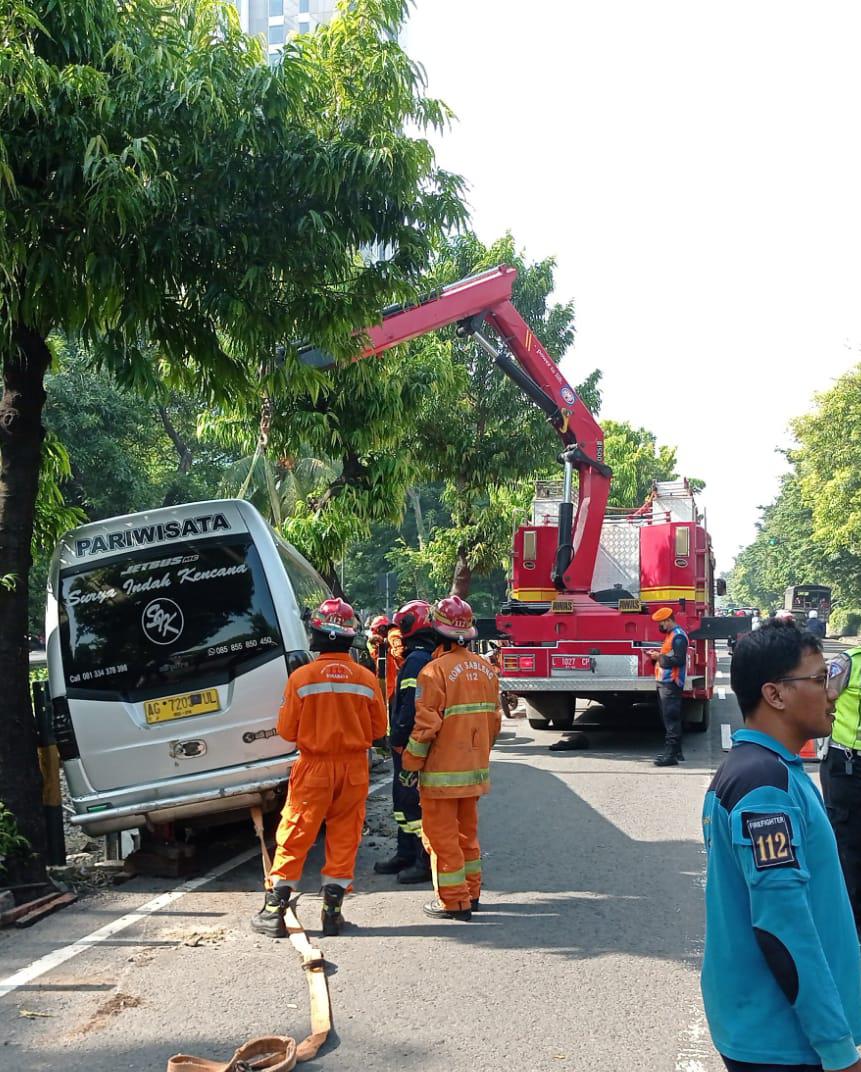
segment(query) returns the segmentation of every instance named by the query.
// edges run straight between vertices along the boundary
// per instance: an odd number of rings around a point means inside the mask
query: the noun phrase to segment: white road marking
[[[732,748],[731,729],[731,725],[727,723],[721,723],[721,746],[723,751],[728,751]]]
[[[9,976],[0,980],[0,998],[29,983],[78,955],[96,946],[136,923],[174,903],[179,899],[237,868],[260,854],[259,845],[254,847],[236,855],[203,875],[186,881],[175,888],[148,901],[134,911],[124,915],[71,944],[54,950]],[[372,784],[369,789],[370,795],[391,784],[390,779],[384,778]]]
[[[722,687],[718,687],[716,691],[720,700],[726,700],[726,688]]]
[[[172,904],[184,896],[220,877],[259,855],[260,849],[256,846],[235,856],[202,876],[186,881],[174,889],[148,901],[135,911],[126,914],[73,943],[50,952],[12,975],[0,980],[0,998],[20,987],[45,974],[79,954],[105,941],[121,931]]]

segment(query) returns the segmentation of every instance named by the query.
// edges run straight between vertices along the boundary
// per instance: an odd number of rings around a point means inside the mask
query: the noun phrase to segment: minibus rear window
[[[250,536],[174,543],[161,557],[151,549],[104,563],[60,574],[59,618],[64,674],[69,695],[134,698],[229,681],[238,674],[284,653],[273,602],[260,559]]]

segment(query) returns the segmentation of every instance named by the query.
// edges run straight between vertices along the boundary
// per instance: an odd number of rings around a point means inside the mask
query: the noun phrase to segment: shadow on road
[[[418,910],[413,923],[358,927],[350,939],[439,937],[475,946],[518,949],[531,948],[574,959],[620,954],[689,961],[692,937],[702,931],[702,897],[700,891],[705,858],[700,841],[636,841],[624,833],[553,773],[511,760],[493,766],[493,792],[481,802],[481,836],[486,888],[481,907],[470,923],[431,923]],[[359,900],[383,892],[398,894],[410,891],[371,874],[368,854],[364,851],[360,859]]]

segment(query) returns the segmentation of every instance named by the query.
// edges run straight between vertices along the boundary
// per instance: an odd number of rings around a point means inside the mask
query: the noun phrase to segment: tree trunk
[[[43,379],[51,360],[44,336],[18,323],[13,329],[12,350],[3,357],[3,392],[0,401],[0,679],[3,691],[3,706],[0,718],[0,798],[15,816],[21,832],[37,855],[29,863],[34,882],[44,877],[45,834],[35,725],[29,691],[28,600],[32,534],[44,431],[41,422],[45,395]]]
[[[412,506],[415,518],[417,531],[417,539],[419,549],[423,549],[426,542],[426,531],[423,516],[419,491],[416,488],[412,487],[407,489],[407,496]]]
[[[457,555],[450,595],[457,596],[463,599],[467,599],[470,591],[472,571],[468,561],[468,551],[464,545],[459,545]]]
[[[335,597],[347,599],[341,584],[338,566],[334,563],[329,562],[320,572]]]
[[[157,410],[162,421],[163,426],[179,457],[178,470],[179,475],[187,475],[193,464],[193,455],[188,445],[179,434],[174,425],[166,408],[162,405],[158,405]]]

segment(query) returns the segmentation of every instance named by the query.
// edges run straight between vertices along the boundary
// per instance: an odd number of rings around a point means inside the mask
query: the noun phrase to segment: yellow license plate
[[[212,688],[148,701],[144,701],[144,711],[147,723],[152,724],[219,710],[220,706],[217,689]]]

